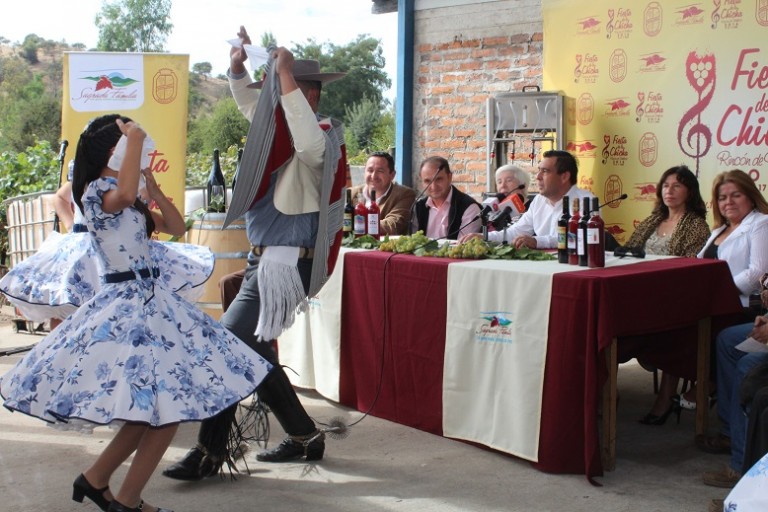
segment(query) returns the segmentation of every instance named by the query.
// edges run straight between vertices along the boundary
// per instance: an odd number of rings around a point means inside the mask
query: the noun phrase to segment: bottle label
[[[567,228],[564,226],[558,226],[557,231],[557,246],[558,250],[563,250],[567,248]]]
[[[366,235],[366,220],[365,216],[361,215],[354,215],[354,224],[353,228],[354,230],[354,234],[359,235]]]
[[[583,229],[579,229],[577,233],[577,254],[581,256],[586,254],[585,242],[584,237],[584,231]]]
[[[368,222],[367,226],[368,230],[367,233],[372,236],[376,236],[379,235],[379,214],[368,215]]]
[[[568,232],[567,235],[567,246],[569,250],[573,251],[577,250],[576,249],[577,239],[576,241],[577,236],[576,233],[572,232]]]
[[[348,233],[353,231],[353,216],[348,214],[345,214],[343,218],[343,232]]]
[[[599,228],[588,228],[587,231],[587,241],[588,245],[599,244],[600,240],[599,239],[599,235],[600,231]]]

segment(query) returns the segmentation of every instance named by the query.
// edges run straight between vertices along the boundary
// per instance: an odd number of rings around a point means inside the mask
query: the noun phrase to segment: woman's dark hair
[[[125,123],[130,122],[132,119],[116,114],[108,114],[94,119],[90,122],[81,135],[76,149],[72,185],[72,191],[75,202],[80,210],[84,213],[82,198],[85,189],[89,183],[99,178],[103,170],[107,165],[113,151],[122,134],[115,120],[120,119]],[[155,227],[154,221],[147,206],[138,197],[132,206],[140,211],[145,217],[148,237],[154,231]]]
[[[703,218],[706,217],[706,205],[701,195],[698,179],[688,167],[684,165],[680,165],[671,168],[665,171],[660,178],[656,188],[656,203],[652,213],[659,213],[665,220],[669,215],[669,208],[664,204],[662,196],[663,192],[663,185],[669,176],[675,175],[678,182],[687,188],[688,194],[686,201],[686,211],[694,214]]]

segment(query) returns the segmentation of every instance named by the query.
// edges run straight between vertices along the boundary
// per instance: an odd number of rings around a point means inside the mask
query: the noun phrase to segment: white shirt
[[[489,241],[500,242],[504,240],[509,242],[518,236],[523,235],[533,236],[537,243],[537,249],[557,248],[557,222],[562,213],[562,198],[555,203],[540,195],[536,195],[532,201],[527,211],[522,215],[518,221],[504,231],[492,232],[488,234]],[[581,199],[593,197],[589,191],[583,190],[573,185],[566,194],[570,199],[577,198]]]
[[[740,291],[742,305],[748,306],[749,295],[760,290],[759,279],[764,273],[768,273],[768,216],[754,209],[742,221],[739,225],[718,247],[717,259],[726,261],[733,277],[735,284]],[[706,249],[726,227],[725,225],[714,230],[711,234],[709,239],[697,256],[702,258]]]

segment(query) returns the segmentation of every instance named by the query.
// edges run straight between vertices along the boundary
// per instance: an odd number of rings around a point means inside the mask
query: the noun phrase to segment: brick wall
[[[415,21],[414,64],[415,68],[413,133],[414,139],[412,170],[415,186],[420,189],[418,177],[419,163],[424,157],[436,154],[448,158],[454,175],[453,182],[458,188],[479,198],[481,192],[492,189],[486,178],[486,99],[498,93],[521,91],[524,86],[542,85],[542,17],[540,0],[507,0],[417,11]]]

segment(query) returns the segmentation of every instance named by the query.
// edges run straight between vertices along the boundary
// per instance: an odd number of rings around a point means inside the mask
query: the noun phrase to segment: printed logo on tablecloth
[[[69,83],[71,107],[77,112],[122,111],[137,109],[144,104],[144,86],[140,79],[144,76],[143,56],[134,54],[72,53],[69,57]]]
[[[631,18],[632,14],[632,10],[628,8],[623,8],[621,7],[617,9],[608,9],[608,21],[606,25],[606,36],[609,40],[614,36],[618,39],[628,39],[632,33],[633,25]]]
[[[740,7],[742,0],[714,0],[714,8],[710,16],[712,30],[713,29],[721,28],[726,29],[738,29],[741,22],[742,22],[744,13]]]
[[[661,31],[663,23],[663,9],[659,2],[649,2],[643,13],[643,30],[646,35],[650,37],[656,37]]]
[[[491,312],[480,312],[480,318],[484,321],[475,331],[475,341],[481,343],[512,343],[512,320],[509,319],[512,313],[508,312],[493,311]]]
[[[675,25],[679,26],[688,25],[696,25],[703,24],[705,20],[704,11],[701,7],[702,3],[696,3],[680,6],[675,11],[677,18],[675,21]]]

